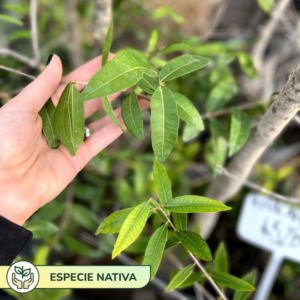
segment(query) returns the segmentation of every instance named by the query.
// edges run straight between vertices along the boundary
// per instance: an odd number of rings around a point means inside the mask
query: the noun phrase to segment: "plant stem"
[[[211,284],[212,286],[219,295],[223,300],[227,300],[226,296],[224,294],[217,285],[211,277],[193,254],[189,251],[188,252],[188,253],[198,267],[200,269]],[[164,215],[166,218],[168,222],[172,227],[175,232],[177,231],[175,227],[168,216],[165,213],[162,208],[156,200],[152,198],[150,198],[158,207]]]

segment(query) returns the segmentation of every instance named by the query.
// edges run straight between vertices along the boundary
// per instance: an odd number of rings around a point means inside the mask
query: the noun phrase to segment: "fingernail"
[[[52,59],[53,55],[54,54],[50,54],[47,61],[46,65],[47,67],[50,63]]]

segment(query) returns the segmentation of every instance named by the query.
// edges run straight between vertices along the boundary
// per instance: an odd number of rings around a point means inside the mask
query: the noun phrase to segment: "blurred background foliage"
[[[111,52],[133,51],[149,59],[159,69],[169,60],[184,52],[208,56],[214,60],[210,67],[177,79],[167,84],[175,91],[182,93],[195,103],[205,121],[205,130],[200,134],[180,123],[180,135],[174,149],[165,165],[171,179],[174,196],[188,194],[203,195],[207,186],[213,179],[213,171],[216,163],[223,165],[226,161],[231,107],[238,106],[245,110],[254,125],[270,104],[272,93],[280,91],[299,59],[299,3],[295,0],[290,2],[278,26],[275,28],[266,53],[263,58],[269,64],[257,71],[250,57],[251,50],[259,40],[262,27],[271,20],[270,14],[275,1],[259,0],[222,1],[218,0],[159,0],[115,0],[111,3],[115,30]],[[150,114],[146,110],[143,115],[145,127],[144,141],[140,141],[126,133],[94,158],[90,162],[61,195],[35,213],[26,225],[34,234],[35,238],[20,256],[37,264],[104,265],[127,263],[116,259],[112,261],[110,256],[115,240],[115,235],[94,235],[99,223],[112,212],[137,205],[152,196],[157,197],[152,178],[153,155],[150,141]],[[94,18],[97,13],[93,0],[38,0],[38,40],[42,63],[35,67],[29,66],[9,56],[0,55],[0,64],[36,76],[43,68],[49,54],[55,53],[61,58],[65,74],[100,54],[93,33]],[[297,117],[287,127],[280,137],[264,155],[251,174],[251,180],[267,189],[286,195],[300,197],[299,178],[300,152],[299,137],[299,121]],[[214,254],[221,240],[226,242],[232,274],[239,277],[252,270],[256,270],[260,275],[268,260],[268,254],[239,240],[235,233],[235,229],[243,198],[250,189],[245,188],[228,204],[234,209],[223,214],[214,232],[207,242]],[[6,1],[0,0],[0,13],[15,17],[23,22],[22,26],[0,20],[0,50],[7,48],[32,58],[29,0]],[[140,290],[36,290],[26,295],[26,299],[116,299],[174,299],[152,284]],[[279,274],[270,299],[299,299],[300,281],[300,266],[286,261]],[[31,81],[27,78],[0,69],[0,98],[3,105]],[[168,249],[157,276],[167,283],[178,268],[178,263],[187,264],[189,257],[180,247]],[[139,239],[125,251],[126,256],[140,263],[149,237],[162,221],[154,214]],[[216,116],[215,122],[221,125],[224,142],[220,143],[217,158],[212,145],[212,136],[208,119]],[[198,299],[192,285],[179,291],[189,299]],[[7,293],[18,299],[25,298],[11,291],[2,291],[0,299],[10,299]],[[88,122],[101,118],[105,113],[101,110],[89,118]],[[112,105],[118,108],[123,98],[119,97]],[[268,58],[275,56],[276,60],[271,66]],[[200,232],[199,224],[189,223]]]

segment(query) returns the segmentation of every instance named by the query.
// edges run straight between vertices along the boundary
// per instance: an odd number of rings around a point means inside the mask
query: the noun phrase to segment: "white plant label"
[[[262,277],[260,280],[258,288],[254,296],[254,300],[267,300],[283,260],[286,259],[300,263],[300,209],[293,205],[281,202],[260,194],[251,192],[245,198],[239,218],[237,229],[237,233],[241,240],[245,241],[259,248],[272,252],[272,256]]]

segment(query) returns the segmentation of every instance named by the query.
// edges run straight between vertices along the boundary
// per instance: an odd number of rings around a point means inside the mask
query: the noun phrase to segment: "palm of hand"
[[[54,56],[50,64],[38,78],[24,89],[21,93],[0,109],[0,134],[1,138],[0,145],[0,193],[1,197],[0,204],[1,210],[0,214],[15,223],[21,225],[39,208],[54,198],[69,184],[80,170],[86,165],[89,160],[118,137],[122,133],[118,126],[111,122],[107,116],[89,125],[93,133],[80,147],[75,157],[71,158],[67,150],[61,145],[56,149],[51,149],[42,133],[42,121],[38,114],[39,111],[51,95],[55,106],[65,86],[59,85],[62,70],[59,58]],[[96,58],[64,78],[64,81],[73,80],[88,81],[101,65],[101,58]],[[99,98],[85,103],[85,117],[89,116],[102,107],[102,102]],[[141,100],[142,109],[148,107],[149,103]],[[115,113],[121,123],[120,108]]]

